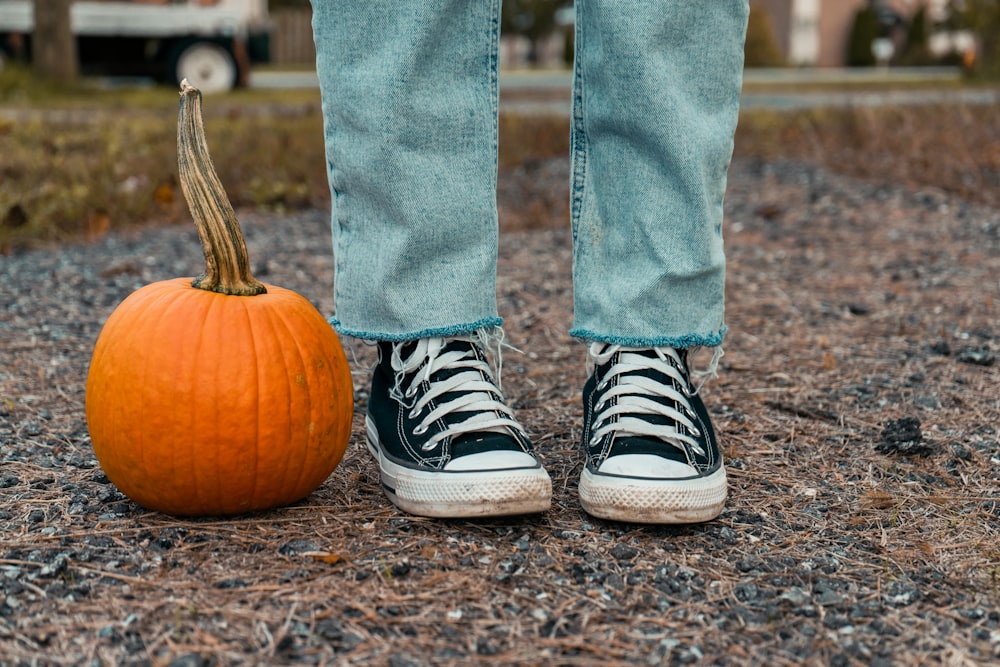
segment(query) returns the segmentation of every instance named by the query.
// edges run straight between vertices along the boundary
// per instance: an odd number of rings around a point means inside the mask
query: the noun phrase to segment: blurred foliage
[[[43,107],[51,109],[64,109],[81,110],[93,108],[109,108],[114,104],[123,109],[134,110],[163,109],[164,100],[169,100],[177,93],[172,86],[158,85],[118,87],[103,85],[101,79],[84,78],[69,84],[43,80],[33,74],[30,68],[24,64],[7,62],[0,70],[0,109],[10,110],[23,107]],[[206,99],[218,101],[221,107],[231,106],[234,102],[267,104],[276,101],[277,91],[260,89],[239,89],[230,92],[206,94]],[[285,102],[297,105],[318,104],[320,93],[316,90],[289,90],[279,93]]]
[[[770,15],[768,11],[757,5],[751,3],[744,52],[746,67],[779,67],[785,64],[782,53],[776,41]]]
[[[568,117],[536,115],[524,115],[501,112],[499,119],[499,167],[503,169],[512,168],[527,162],[551,158],[568,156],[570,136]]]
[[[311,9],[311,4],[310,0],[268,0],[268,4],[269,10],[290,8],[305,9]]]
[[[34,75],[29,67],[21,63],[5,62],[0,71],[0,104],[5,106],[22,103],[33,103],[40,100],[75,94],[84,94],[84,88],[77,83],[69,84],[40,79]]]
[[[0,74],[0,253],[41,243],[97,238],[111,230],[152,222],[192,224],[176,179],[176,91],[166,87],[135,91],[98,91],[41,84],[15,67]],[[750,111],[742,113],[736,141],[736,155],[766,160],[789,158],[880,181],[932,187],[1000,207],[1000,107],[955,105],[946,107],[854,108],[786,112]],[[205,97],[206,131],[214,164],[234,206],[279,211],[329,206],[320,105],[317,91],[238,91]],[[569,150],[568,117],[523,115],[502,111],[499,121],[499,165],[502,172],[533,161],[567,157]]]
[[[926,6],[921,5],[912,16],[909,22],[903,47],[898,62],[902,66],[926,66],[936,64],[936,60],[929,50],[928,20]]]
[[[125,114],[95,110],[87,120],[67,122],[49,121],[44,116],[15,122],[0,120],[0,153],[5,156],[0,169],[0,248],[9,248],[44,241],[99,237],[108,231],[146,221],[175,222],[188,220],[187,208],[176,180],[176,112],[172,109],[161,114]],[[318,112],[307,118],[278,115],[241,116],[235,113],[205,120],[213,160],[234,206],[284,210],[323,205],[328,197],[324,156],[322,152],[322,123]]]
[[[531,45],[531,49],[528,55],[529,63],[537,63],[539,46],[540,42],[551,35],[557,28],[556,14],[558,10],[570,4],[567,0],[504,0],[502,5],[501,22],[501,33],[507,35],[519,35],[528,39]]]
[[[952,0],[949,4],[950,10],[949,27],[960,29],[969,29],[977,36],[977,53],[974,71],[977,76],[989,79],[1000,79],[1000,0]]]
[[[41,242],[97,237],[110,230],[149,221],[171,222],[189,220],[186,205],[176,183],[176,91],[169,87],[113,91],[61,86],[39,81],[23,68],[6,67],[0,77],[0,252]],[[322,144],[322,125],[317,92],[236,91],[222,95],[206,96],[206,130],[213,159],[233,204],[277,210],[324,205],[329,196]]]
[[[930,188],[995,207],[1000,206],[1000,108],[995,105],[956,105],[947,105],[828,108],[788,112],[762,110],[742,113],[736,139],[736,155],[766,160],[790,159],[818,165],[833,171],[879,182],[898,184],[914,188]]]
[[[190,223],[190,217],[176,178],[176,133],[177,93],[171,87],[112,91],[61,87],[36,81],[28,70],[12,67],[0,72],[0,225],[0,253],[48,242],[98,238],[109,231],[145,223]],[[330,205],[318,91],[238,91],[205,97],[206,132],[213,161],[234,206],[281,211]],[[568,119],[502,113],[499,120],[501,169],[530,161],[569,154]]]
[[[874,8],[870,5],[861,8],[856,12],[848,38],[847,51],[847,65],[851,67],[868,67],[876,65],[876,61],[872,48],[872,42],[880,36],[880,26],[878,16]]]

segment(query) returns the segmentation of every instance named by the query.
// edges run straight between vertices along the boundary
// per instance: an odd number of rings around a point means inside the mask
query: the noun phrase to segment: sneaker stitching
[[[406,452],[411,458],[415,462],[420,466],[438,469],[443,468],[447,463],[449,459],[444,453],[443,448],[441,455],[434,457],[427,457],[425,453],[419,445],[411,441],[410,436],[410,430],[406,429],[405,403],[398,401],[405,408],[397,411],[397,432]]]

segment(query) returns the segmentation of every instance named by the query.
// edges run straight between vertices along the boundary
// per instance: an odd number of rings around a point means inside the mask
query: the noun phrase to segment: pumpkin
[[[258,282],[251,274],[244,239],[234,211],[215,172],[205,141],[199,90],[182,82],[178,129],[178,160],[181,185],[199,232],[206,263],[204,276],[155,282],[133,292],[110,315],[95,344],[86,386],[86,414],[94,452],[109,480],[134,501],[147,508],[181,516],[238,514],[282,506],[308,496],[328,477],[342,459],[350,434],[353,409],[353,388],[347,360],[334,330],[310,302],[293,291]]]

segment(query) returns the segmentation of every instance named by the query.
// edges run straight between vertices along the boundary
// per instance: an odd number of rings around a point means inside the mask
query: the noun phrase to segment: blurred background
[[[119,226],[186,221],[186,208],[176,189],[174,131],[177,82],[186,77],[205,92],[210,147],[234,205],[278,211],[329,205],[308,0],[0,0],[0,254],[48,243],[94,239]],[[997,81],[1000,77],[1000,0],[752,0],[745,56],[744,107],[736,144],[736,159],[793,159],[868,178],[929,185],[994,205],[1000,183],[1000,147]],[[502,192],[504,210],[526,210],[517,225],[564,224],[564,182],[531,179],[567,157],[574,6],[565,0],[507,0],[503,3],[501,53],[501,179],[513,175],[534,186]]]
[[[188,71],[219,70],[212,82],[203,82],[202,88],[247,85],[250,66],[261,62],[285,67],[313,64],[309,0],[0,0],[0,52],[5,61],[32,62],[45,74],[63,78],[84,74],[146,75],[161,79],[174,79]],[[986,0],[753,0],[747,44],[747,67],[783,67],[959,66],[986,74],[996,69],[998,3]],[[507,68],[564,68],[571,62],[573,46],[573,6],[566,0],[508,0],[503,4],[501,64]]]

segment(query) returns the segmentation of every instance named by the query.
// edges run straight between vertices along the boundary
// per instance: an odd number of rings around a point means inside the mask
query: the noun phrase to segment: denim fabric
[[[313,26],[322,96],[328,172],[331,190],[335,267],[335,325],[342,333],[368,339],[397,340],[464,332],[499,325],[495,294],[497,246],[497,214],[496,205],[499,0],[391,0],[316,0],[313,4]]]
[[[724,258],[722,237],[723,197],[738,113],[748,3],[744,0],[625,2],[610,0],[577,0],[576,49],[572,127],[572,220],[574,239],[574,335],[587,339],[630,345],[717,346],[723,335]]]
[[[313,0],[313,13],[333,210],[336,313],[331,320],[341,333],[369,339],[399,340],[469,331],[499,325],[495,293],[497,238],[496,192],[498,0],[406,0],[359,2]],[[572,150],[571,214],[574,248],[574,320],[571,333],[583,339],[633,345],[718,346],[723,335],[724,254],[722,236],[722,203],[738,111],[748,0],[689,2],[682,0],[576,0],[576,46],[571,134]]]

